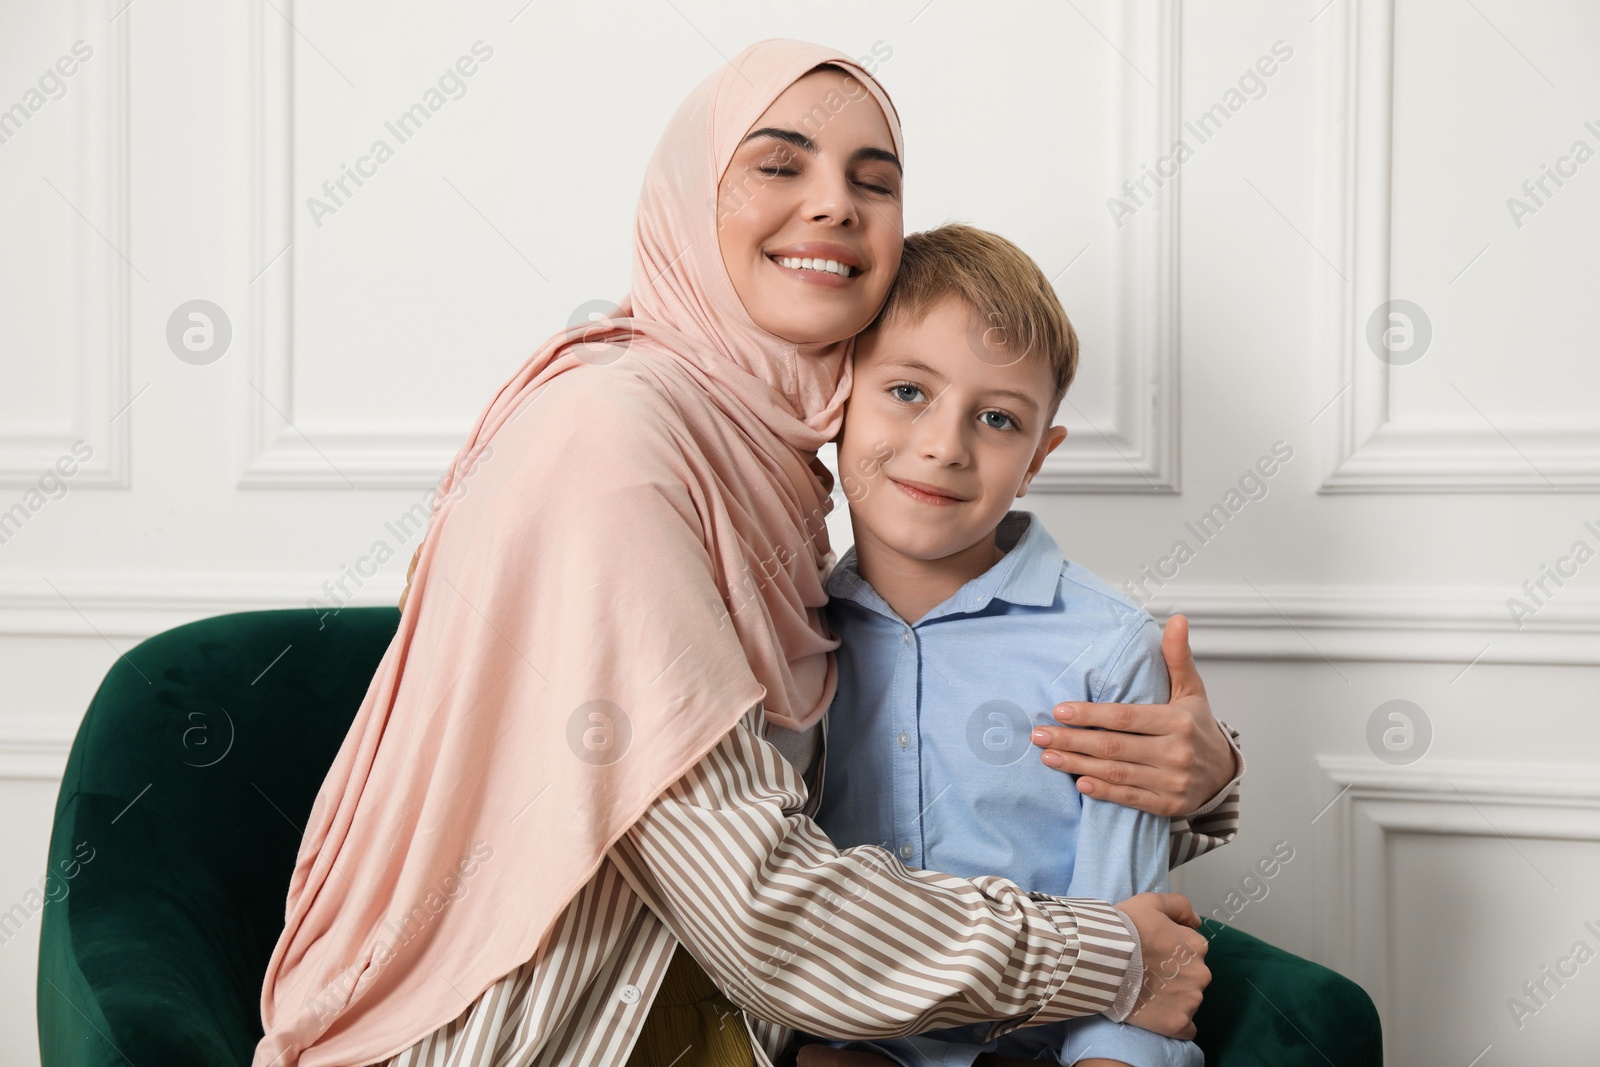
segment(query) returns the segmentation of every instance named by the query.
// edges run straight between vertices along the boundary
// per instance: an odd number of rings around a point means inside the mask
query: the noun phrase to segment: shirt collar
[[[948,614],[982,611],[994,598],[1018,605],[1049,607],[1055,600],[1064,558],[1055,540],[1030,511],[1009,511],[995,531],[999,547],[1011,546],[1004,557],[987,571],[964,584],[957,592],[918,621],[917,625]],[[857,570],[856,548],[852,546],[833,568],[824,587],[831,597],[843,597],[883,614],[898,617]]]

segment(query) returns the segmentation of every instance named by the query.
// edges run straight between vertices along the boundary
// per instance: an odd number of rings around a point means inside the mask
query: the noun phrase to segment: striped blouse
[[[768,727],[760,702],[683,778],[669,787],[610,851],[593,878],[566,907],[536,955],[467,1003],[460,1016],[384,1062],[383,1067],[617,1067],[624,1066],[679,941],[742,1011],[730,1024],[746,1026],[758,1067],[772,1067],[796,1030],[848,1038],[889,1037],[990,1020],[989,1040],[1017,1028],[1106,1011],[1117,1001],[1136,946],[1120,914],[1106,902],[1028,892],[1002,876],[961,877],[905,867],[892,852],[874,845],[838,851],[815,822],[826,750],[826,716],[811,754],[790,732]],[[1172,861],[1175,865],[1228,842],[1237,831],[1238,777],[1196,814],[1172,819]],[[798,770],[770,740],[780,733],[785,752],[812,756]]]

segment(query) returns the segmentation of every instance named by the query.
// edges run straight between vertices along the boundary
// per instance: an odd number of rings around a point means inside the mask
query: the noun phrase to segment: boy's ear
[[[1019,487],[1017,495],[1019,498],[1025,495],[1032,480],[1042,467],[1043,460],[1064,441],[1068,434],[1067,427],[1060,425],[1056,425],[1049,428],[1041,440],[1039,445]]]

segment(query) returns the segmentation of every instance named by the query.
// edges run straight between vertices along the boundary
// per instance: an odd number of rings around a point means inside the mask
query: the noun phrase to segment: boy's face
[[[839,466],[857,540],[870,538],[908,557],[930,561],[957,553],[988,537],[1068,431],[1062,426],[1045,427],[1054,384],[1048,360],[1041,351],[1018,356],[1005,349],[998,331],[987,330],[964,301],[952,296],[939,303],[918,323],[887,322],[857,338],[853,384],[839,441]]]

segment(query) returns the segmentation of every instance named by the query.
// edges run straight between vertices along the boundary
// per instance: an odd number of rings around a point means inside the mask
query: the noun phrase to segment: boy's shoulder
[[[1097,702],[1163,703],[1170,695],[1163,653],[1163,629],[1149,613],[1091,571],[1069,560],[1063,560],[1059,582],[1057,603],[1062,606],[1062,616],[1092,626],[1094,644],[1100,647],[1100,656],[1086,657],[1084,677],[1091,699]]]
[[[1148,623],[1154,625],[1156,621],[1146,610],[1134,603],[1123,593],[1091,571],[1064,557],[1058,582],[1058,598],[1062,605],[1064,613],[1101,612],[1116,629],[1128,632],[1137,631]]]

